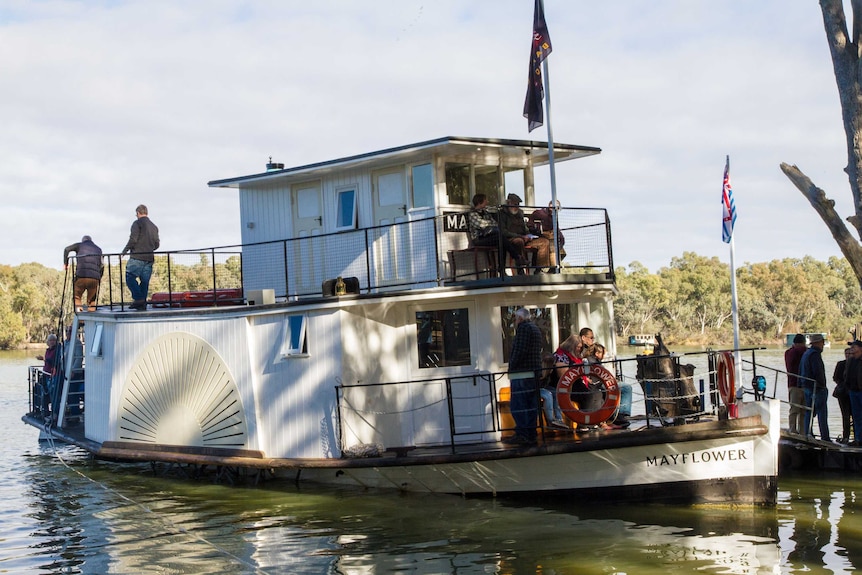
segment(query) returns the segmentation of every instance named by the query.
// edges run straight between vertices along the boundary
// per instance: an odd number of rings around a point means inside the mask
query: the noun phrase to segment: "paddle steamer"
[[[593,429],[598,420],[569,402],[570,429],[552,429],[540,419],[538,444],[511,446],[501,441],[513,431],[508,409],[507,360],[513,336],[513,313],[527,307],[544,336],[544,349],[551,352],[569,335],[589,326],[614,358],[617,346],[613,314],[615,283],[610,220],[605,209],[560,207],[555,230],[566,257],[548,268],[529,261],[525,273],[495,249],[471,247],[465,225],[472,195],[484,192],[495,206],[514,192],[529,206],[548,207],[549,191],[536,191],[534,169],[550,162],[547,143],[483,138],[446,137],[288,169],[271,161],[264,172],[208,182],[214,193],[238,193],[242,245],[158,254],[148,310],[130,311],[119,254],[108,255],[99,308],[65,316],[83,346],[67,355],[51,409],[42,398],[39,368],[31,369],[31,405],[24,421],[107,460],[152,462],[332,484],[460,494],[519,494],[560,493],[595,500],[775,504],[777,479],[778,403],[771,400],[742,404],[735,419],[701,393],[688,412],[665,409],[624,429]],[[553,158],[559,163],[600,154],[599,148],[555,143]],[[620,398],[615,385],[640,385],[635,381],[617,381],[601,389],[602,419],[615,411]],[[606,371],[619,377],[619,364],[606,363]],[[568,387],[558,388],[558,397],[565,402]],[[197,284],[188,278],[191,269],[199,271]]]

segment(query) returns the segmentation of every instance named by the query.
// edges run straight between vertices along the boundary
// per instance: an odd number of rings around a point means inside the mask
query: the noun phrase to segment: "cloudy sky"
[[[522,114],[532,27],[533,0],[275,0],[125,1],[1,0],[0,5],[0,213],[0,265],[35,261],[59,269],[63,247],[90,233],[106,252],[117,252],[124,246],[137,203],[146,203],[162,237],[162,250],[186,249],[233,244],[240,241],[237,192],[206,187],[207,181],[261,172],[269,157],[289,167],[446,136],[546,139],[543,127],[529,134]],[[729,247],[720,240],[720,191],[726,154],[731,156],[731,177],[739,215],[735,235],[737,264],[808,255],[821,259],[841,254],[821,219],[779,169],[780,162],[796,164],[833,198],[842,215],[851,215],[850,192],[843,169],[847,162],[838,98],[819,7],[815,0],[632,0],[609,2],[544,0],[554,50],[549,59],[554,140],[603,148],[600,156],[558,165],[558,195],[565,206],[607,207],[611,217],[617,266],[639,261],[654,272],[687,250],[729,261]],[[540,201],[551,197],[547,188],[536,190]]]

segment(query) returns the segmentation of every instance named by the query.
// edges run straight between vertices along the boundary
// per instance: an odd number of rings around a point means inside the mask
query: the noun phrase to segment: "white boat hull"
[[[568,493],[577,496],[577,492],[594,498],[637,501],[640,496],[649,496],[651,501],[679,501],[703,503],[739,503],[774,504],[777,482],[777,436],[771,431],[763,435],[737,437],[731,432],[722,438],[641,445],[571,452],[539,453],[514,458],[398,465],[394,462],[375,466],[324,468],[313,467],[291,472],[291,477],[328,484],[397,489],[404,491],[494,495],[506,494]],[[678,432],[685,433],[685,425]]]

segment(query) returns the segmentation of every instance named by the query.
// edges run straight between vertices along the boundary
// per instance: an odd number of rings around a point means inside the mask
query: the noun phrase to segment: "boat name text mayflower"
[[[648,467],[657,466],[678,465],[719,462],[728,461],[740,461],[749,459],[747,449],[735,449],[712,450],[688,453],[677,453],[645,458]]]

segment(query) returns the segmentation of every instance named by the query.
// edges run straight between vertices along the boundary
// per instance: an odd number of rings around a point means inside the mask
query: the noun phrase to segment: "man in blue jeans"
[[[154,252],[160,246],[158,227],[148,219],[148,210],[146,205],[141,204],[136,209],[136,218],[131,227],[130,237],[121,254],[130,253],[130,258],[126,266],[126,283],[131,293],[133,301],[129,308],[146,311],[148,291],[154,259]]]
[[[862,341],[854,340],[850,345],[850,356],[845,367],[845,371],[844,386],[848,389],[851,408],[851,415],[854,439],[850,444],[855,447],[860,446],[860,439],[862,439]]]
[[[799,384],[805,389],[805,404],[807,408],[813,407],[813,413],[818,419],[821,440],[829,441],[827,402],[828,396],[825,367],[822,358],[822,352],[825,342],[822,334],[813,334],[810,338],[810,347],[803,355],[800,363]],[[805,410],[804,427],[804,434],[813,435],[811,428],[812,410]]]
[[[514,314],[515,334],[509,359],[508,369],[510,382],[510,410],[515,423],[515,434],[504,439],[503,443],[524,444],[535,444],[537,437],[538,407],[538,395],[536,375],[541,368],[542,335],[540,329],[534,323],[528,310],[520,307]]]

